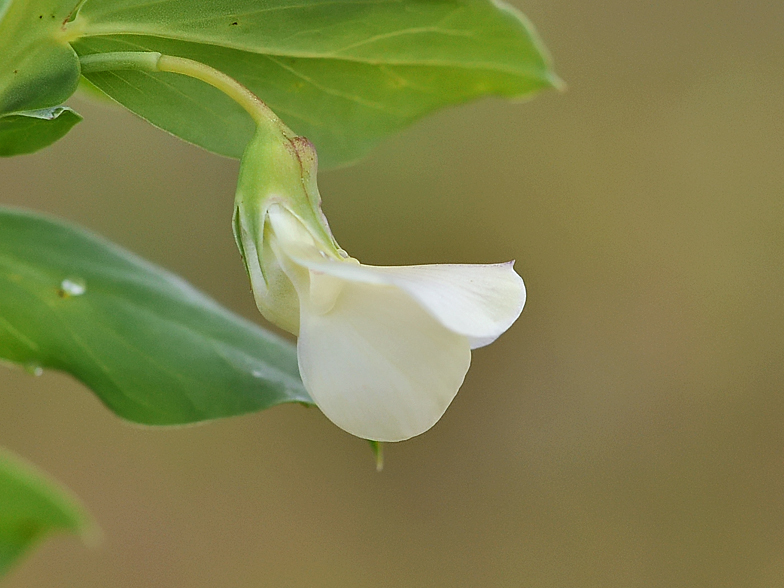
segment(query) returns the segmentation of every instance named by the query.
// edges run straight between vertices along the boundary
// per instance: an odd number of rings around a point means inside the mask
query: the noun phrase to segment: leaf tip
[[[568,85],[562,78],[552,71],[548,71],[546,75],[547,80],[551,86],[551,87],[560,92],[566,92],[568,89]]]

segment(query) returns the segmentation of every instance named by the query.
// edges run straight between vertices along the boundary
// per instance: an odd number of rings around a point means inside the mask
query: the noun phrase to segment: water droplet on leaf
[[[24,364],[24,370],[28,373],[34,376],[41,376],[43,373],[43,367],[38,364],[31,362]]]
[[[86,284],[84,280],[80,278],[66,278],[61,283],[59,293],[62,298],[80,296],[86,292]]]

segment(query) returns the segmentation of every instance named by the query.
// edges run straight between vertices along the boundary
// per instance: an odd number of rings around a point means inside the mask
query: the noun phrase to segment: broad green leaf
[[[76,124],[83,119],[69,107],[59,106],[51,108],[22,112],[0,116],[0,156],[8,156],[31,153],[43,148],[55,142],[61,138]]]
[[[76,55],[68,43],[69,38],[65,30],[66,23],[77,6],[77,0],[6,0],[0,7],[0,93],[0,114],[54,107],[66,100],[76,89],[79,78],[79,63]]]
[[[111,410],[120,416],[139,423],[162,425],[194,422],[256,411],[284,402],[311,402],[299,378],[294,346],[226,310],[177,277],[104,240],[75,227],[27,211],[0,209],[0,357],[35,369],[47,367],[68,372],[89,386]]]
[[[90,532],[92,526],[88,517],[82,508],[72,496],[31,465],[0,447],[0,576],[4,575],[23,553],[49,534],[58,531],[68,531],[87,536]]]
[[[210,0],[169,0],[161,3],[147,0],[93,0],[85,5],[71,28],[81,37],[73,44],[79,55],[113,51],[148,50],[199,60],[228,74],[254,91],[298,133],[309,137],[318,149],[323,166],[343,165],[362,156],[383,138],[435,109],[488,95],[518,98],[557,84],[540,41],[524,17],[504,4],[487,0]],[[115,71],[87,74],[88,79],[107,94],[156,125],[198,145],[227,156],[239,157],[252,133],[250,118],[215,90],[176,75]]]

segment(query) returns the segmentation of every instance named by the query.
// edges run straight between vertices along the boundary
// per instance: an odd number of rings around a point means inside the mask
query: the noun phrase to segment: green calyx
[[[255,248],[260,250],[264,241],[266,214],[271,205],[278,204],[290,211],[307,229],[323,251],[339,258],[345,257],[332,235],[321,209],[321,200],[317,184],[317,155],[314,147],[306,138],[295,135],[281,124],[276,128],[260,128],[248,145],[242,158],[235,201],[235,218],[234,222],[235,238],[246,263],[259,263],[247,257],[249,240]]]
[[[258,127],[256,134],[248,145],[241,161],[236,197],[233,228],[236,242],[242,256],[252,287],[257,307],[266,318],[283,329],[296,335],[299,331],[299,298],[290,273],[293,269],[275,245],[281,238],[299,240],[313,244],[326,256],[343,259],[346,255],[335,242],[321,209],[316,179],[317,171],[317,157],[314,147],[306,138],[295,135],[281,123],[272,122]],[[284,228],[284,234],[277,234],[269,218],[272,207],[282,207],[302,225],[290,235]]]

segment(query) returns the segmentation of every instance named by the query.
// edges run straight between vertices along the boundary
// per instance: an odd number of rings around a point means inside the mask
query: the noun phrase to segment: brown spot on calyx
[[[302,164],[313,164],[317,163],[317,155],[315,147],[311,141],[305,137],[301,136],[296,136],[290,140],[291,143],[294,149],[295,154]]]

